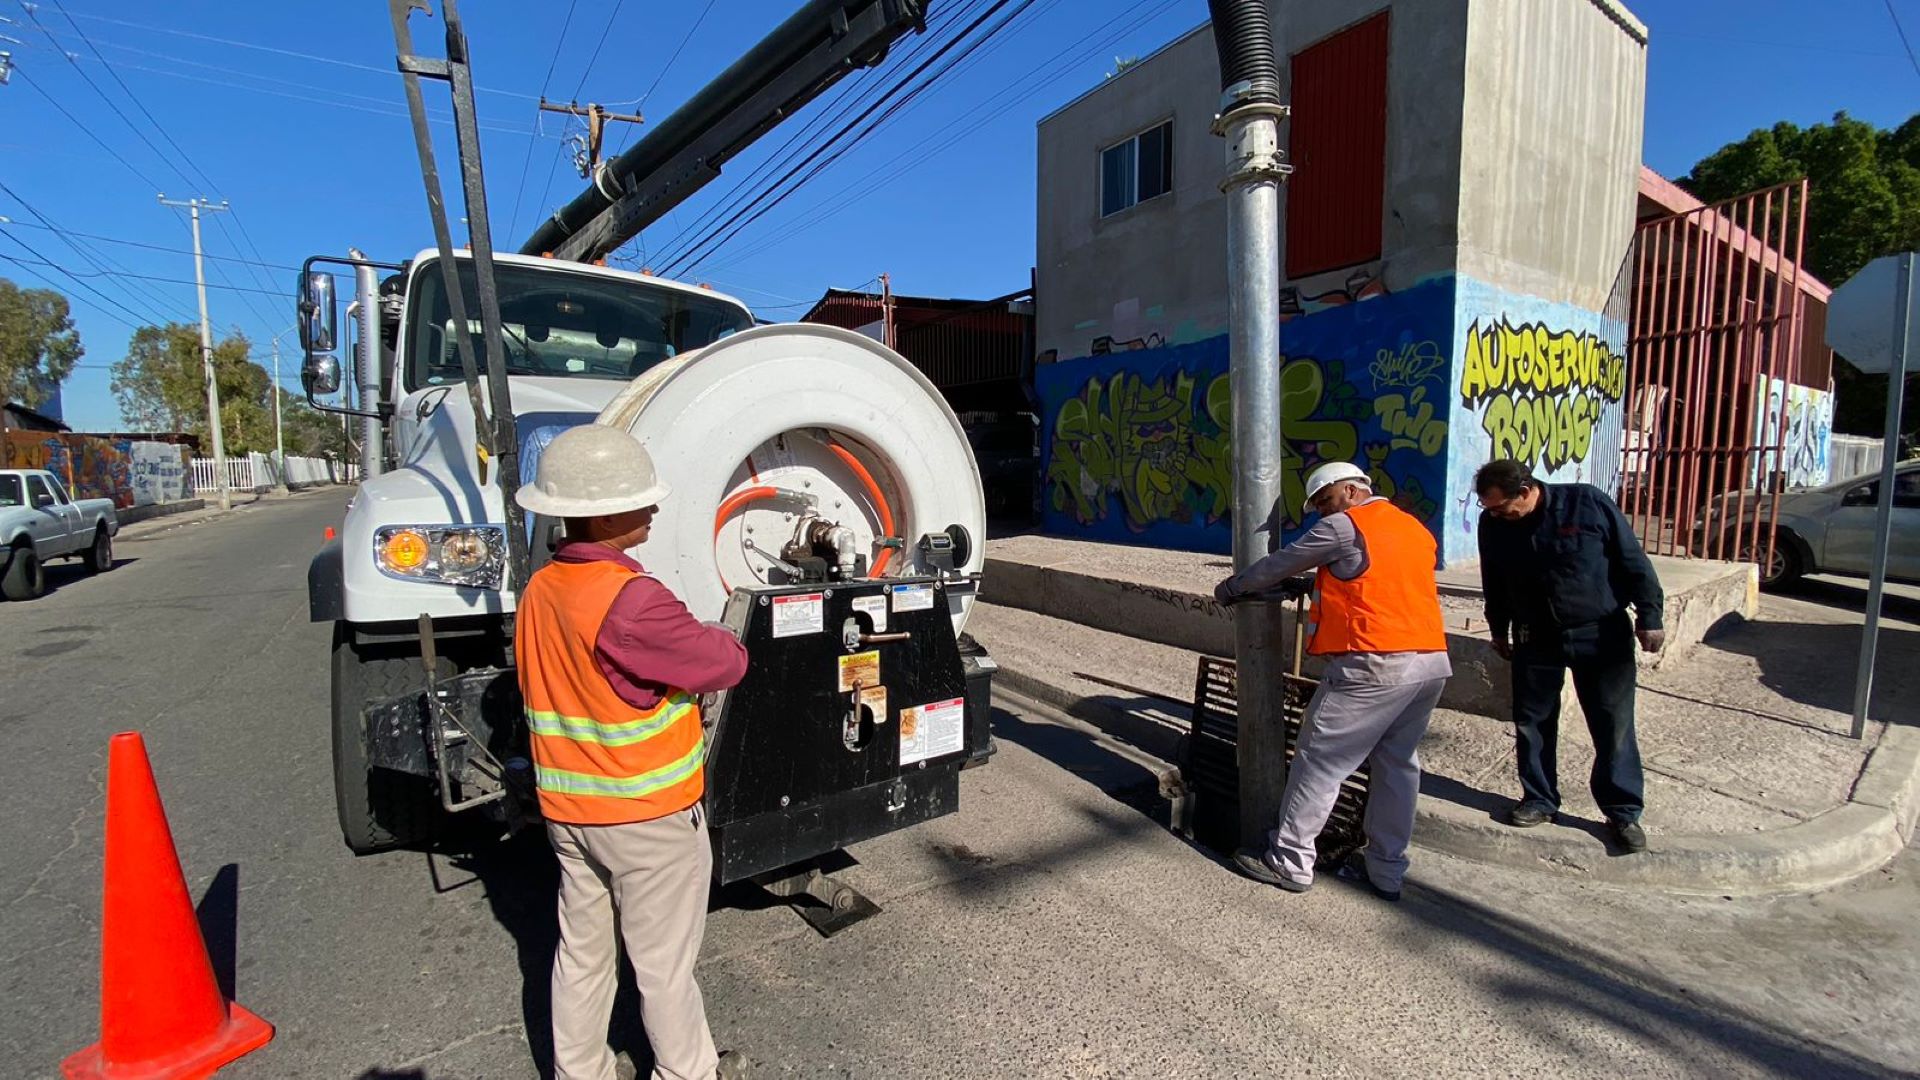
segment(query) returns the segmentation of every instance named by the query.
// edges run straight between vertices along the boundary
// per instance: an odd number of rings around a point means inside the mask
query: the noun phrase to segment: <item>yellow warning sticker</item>
[[[883,724],[888,721],[887,704],[887,691],[884,686],[877,685],[873,686],[863,686],[858,697],[859,704],[870,710],[872,721],[876,724]]]
[[[880,652],[873,651],[842,656],[838,659],[839,689],[842,693],[854,691],[856,683],[862,687],[877,687],[881,681]]]

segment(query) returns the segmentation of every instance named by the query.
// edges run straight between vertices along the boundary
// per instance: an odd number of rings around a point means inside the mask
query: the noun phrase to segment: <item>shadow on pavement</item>
[[[1778,596],[1812,603],[1857,614],[1864,614],[1870,582],[1864,578],[1824,576],[1803,578],[1778,590]],[[1920,623],[1920,597],[1914,596],[1911,587],[1903,588],[1890,582],[1883,594],[1883,618]]]
[[[64,560],[44,563],[42,568],[45,584],[45,590],[41,599],[52,596],[62,589],[88,579],[101,576],[90,571],[80,561]],[[103,573],[110,574],[136,562],[137,558],[116,557],[112,567]]]
[[[1814,707],[1844,713],[1853,711],[1854,671],[1863,634],[1860,625],[1766,621],[1754,621],[1725,631],[1704,647],[1754,657],[1760,665],[1762,684],[1785,698]],[[1914,685],[1913,672],[1920,667],[1920,632],[1883,624],[1880,630],[1873,718],[1892,721],[1901,689]]]

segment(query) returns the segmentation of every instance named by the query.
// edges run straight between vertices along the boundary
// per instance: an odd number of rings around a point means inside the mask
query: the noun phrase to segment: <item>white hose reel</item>
[[[810,323],[757,327],[655,367],[638,378],[603,410],[596,422],[626,429],[645,444],[674,495],[662,506],[639,559],[703,620],[719,619],[731,586],[765,584],[799,525],[813,518],[849,529],[852,549],[884,578],[934,573],[920,542],[955,525],[966,540],[956,571],[974,574],[984,565],[985,511],[980,474],[960,423],[932,383],[902,357],[869,338],[843,329]],[[972,589],[947,590],[956,633],[963,629],[972,601]],[[889,512],[900,547],[888,550],[882,520]]]

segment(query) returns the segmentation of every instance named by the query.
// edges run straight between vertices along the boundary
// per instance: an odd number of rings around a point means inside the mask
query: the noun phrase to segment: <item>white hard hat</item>
[[[1305,483],[1305,496],[1302,513],[1310,512],[1316,495],[1331,485],[1342,482],[1358,482],[1371,489],[1371,480],[1364,470],[1349,462],[1342,461],[1325,463],[1315,468],[1308,476]]]
[[[552,517],[587,517],[622,513],[655,505],[670,493],[669,486],[659,481],[651,458],[644,446],[627,431],[594,423],[570,429],[556,436],[539,456],[534,483],[518,488],[515,501],[527,511]]]

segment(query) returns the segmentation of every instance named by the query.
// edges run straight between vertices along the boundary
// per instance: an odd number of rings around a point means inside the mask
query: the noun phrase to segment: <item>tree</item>
[[[72,370],[84,351],[70,315],[69,301],[59,293],[43,289],[21,289],[12,282],[0,278],[0,396],[36,409],[47,401]]]
[[[198,327],[184,323],[173,323],[163,326],[144,326],[135,331],[124,357],[113,365],[112,387],[126,423],[141,430],[187,432],[200,436],[203,448],[212,449],[206,422],[206,398]],[[213,351],[215,377],[220,399],[224,447],[230,454],[273,451],[275,444],[269,389],[271,380],[264,368],[248,359],[252,347],[245,336],[236,332],[216,342]]]
[[[320,457],[330,456],[346,461],[355,457],[349,451],[347,432],[339,416],[323,413],[311,407],[296,395],[282,391],[282,424],[287,454]]]
[[[1888,253],[1920,249],[1920,113],[1889,132],[1839,112],[1831,123],[1802,128],[1785,121],[1726,145],[1699,162],[1677,183],[1710,203],[1805,176],[1809,181],[1805,265],[1819,278],[1837,287],[1873,259]],[[1835,365],[1836,403],[1835,428],[1847,432],[1878,434],[1884,430],[1885,377],[1863,375],[1844,362]],[[1920,376],[1910,380],[1902,429],[1911,431],[1920,426]]]

